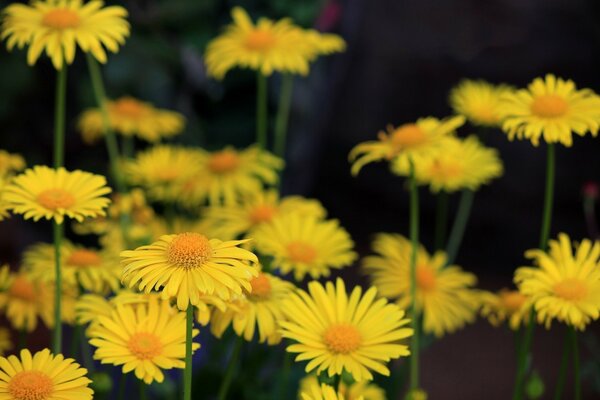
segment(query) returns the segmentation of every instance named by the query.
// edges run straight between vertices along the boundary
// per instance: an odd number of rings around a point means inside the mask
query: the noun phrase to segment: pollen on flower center
[[[210,258],[212,254],[212,248],[208,239],[202,234],[188,232],[180,234],[173,238],[167,249],[167,258],[170,263],[183,268],[194,268],[200,266]]]
[[[48,12],[43,16],[42,20],[42,24],[50,28],[63,30],[64,29],[75,28],[79,26],[81,21],[79,15],[75,12],[71,10],[64,8],[55,9]]]
[[[358,349],[362,341],[362,337],[356,327],[348,324],[337,324],[339,325],[334,325],[327,329],[324,334],[323,338],[327,347],[331,352],[335,353],[348,354]]]
[[[155,334],[141,332],[133,335],[132,336],[127,343],[128,348],[134,356],[141,360],[150,360],[162,353],[163,346],[160,340]]]
[[[138,118],[142,116],[146,113],[147,109],[143,104],[136,100],[132,98],[122,98],[113,102],[112,105],[111,110],[121,115],[132,118]]]
[[[82,268],[98,266],[102,264],[102,259],[98,253],[94,251],[85,249],[79,249],[72,252],[66,260],[66,264]]]
[[[554,292],[557,296],[570,301],[576,301],[584,299],[587,295],[587,286],[581,281],[576,279],[570,278],[558,283],[553,286]]]
[[[287,249],[288,255],[291,260],[295,262],[305,263],[309,263],[313,262],[316,258],[317,254],[316,249],[311,245],[305,242],[301,241],[293,241],[287,245]]]
[[[536,115],[540,117],[547,118],[553,118],[562,116],[566,113],[568,106],[567,102],[561,97],[556,95],[551,94],[547,94],[536,97],[531,105],[531,112]]]
[[[236,151],[230,150],[222,150],[224,151],[217,152],[212,155],[208,163],[208,166],[211,171],[217,174],[225,174],[233,171],[237,169],[240,163],[240,159]]]
[[[434,271],[430,266],[426,265],[419,265],[416,269],[416,277],[417,285],[421,290],[426,291],[430,291],[436,288],[436,275]]]
[[[502,304],[504,308],[511,312],[515,312],[519,310],[522,306],[526,300],[526,297],[517,291],[502,291],[499,295]]]
[[[39,371],[29,370],[19,372],[11,378],[8,384],[8,392],[13,400],[46,400],[51,398],[53,391],[53,383],[51,378],[47,375]]]
[[[62,189],[56,188],[58,189],[48,189],[41,192],[37,197],[37,202],[45,208],[50,210],[65,209],[69,208],[75,204],[75,200],[74,196],[70,193]]]
[[[9,289],[9,293],[11,297],[17,298],[24,301],[31,302],[35,301],[36,297],[35,289],[33,284],[25,278],[21,276],[17,276],[13,281]]]
[[[421,144],[425,141],[426,137],[425,133],[419,126],[415,124],[410,123],[408,124],[404,124],[397,128],[391,135],[391,140],[392,144],[399,148],[408,148],[417,146]]]
[[[250,282],[252,289],[250,296],[256,299],[264,299],[269,298],[272,290],[270,282],[266,275],[264,273],[260,273],[257,277],[253,278]]]
[[[275,37],[269,32],[265,30],[254,30],[248,34],[245,41],[245,47],[250,50],[262,52],[269,50],[275,43]]]
[[[271,221],[276,212],[276,210],[274,207],[266,205],[260,205],[251,210],[249,217],[251,222],[255,224]]]

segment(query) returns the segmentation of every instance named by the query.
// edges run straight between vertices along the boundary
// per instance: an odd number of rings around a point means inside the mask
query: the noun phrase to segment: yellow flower
[[[317,381],[317,383],[302,391],[299,398],[302,400],[349,400],[351,399],[344,396],[344,395],[338,392],[331,386],[323,383],[319,385]],[[364,400],[363,396],[356,398],[356,400]]]
[[[533,261],[535,267],[521,267],[516,270],[514,280],[523,295],[530,297],[537,314],[538,323],[544,323],[549,329],[551,322],[555,319],[582,331],[593,320],[597,320],[600,316],[600,242],[592,242],[587,239],[583,240],[578,244],[572,244],[568,235],[560,233],[557,240],[550,240],[548,253],[538,249],[528,250],[524,255]]]
[[[320,55],[326,55],[334,53],[342,52],[346,50],[346,44],[342,37],[338,35],[327,33],[323,33],[310,29],[304,31],[306,37],[311,43],[314,53],[314,58]]]
[[[91,53],[100,63],[105,63],[107,59],[104,47],[115,54],[129,35],[129,24],[125,19],[127,12],[123,7],[117,6],[104,7],[104,1],[93,0],[85,4],[80,0],[43,0],[41,1],[32,1],[31,5],[19,4],[13,4],[4,9],[0,39],[7,39],[7,46],[9,50],[15,47],[22,48],[29,44],[27,59],[28,65],[33,65],[44,50],[51,59],[54,66],[57,70],[61,69],[64,63],[72,64],[74,59],[77,46],[87,53]]]
[[[132,97],[126,96],[106,103],[111,127],[115,132],[125,136],[135,136],[142,140],[153,143],[158,143],[161,139],[174,137],[183,131],[185,124],[185,119],[182,114],[168,110],[155,108],[152,104],[144,102]],[[103,116],[99,108],[92,108],[83,112],[78,121],[78,127],[81,132],[84,141],[89,144],[93,143],[104,134]]]
[[[174,368],[184,368],[186,323],[185,313],[176,311],[167,301],[152,299],[146,304],[116,305],[110,317],[99,316],[97,320],[98,326],[91,331],[90,344],[97,348],[94,354],[94,359],[100,360],[102,364],[123,365],[122,372],[126,373],[134,371],[137,378],[149,384],[154,381],[161,382],[165,379],[162,371]],[[194,351],[201,346],[197,343],[193,343]],[[198,334],[198,330],[194,329],[193,338]]]
[[[387,132],[379,131],[378,140],[361,143],[354,147],[348,157],[353,164],[351,169],[352,175],[357,175],[364,165],[372,162],[384,160],[390,161],[407,162],[396,159],[407,159],[425,155],[437,150],[442,147],[446,140],[453,135],[455,130],[464,124],[465,119],[461,115],[442,120],[432,117],[422,118],[413,123],[404,124],[396,128],[390,125],[387,128]]]
[[[76,363],[74,359],[66,358],[61,354],[53,355],[49,349],[44,349],[32,355],[27,348],[20,351],[20,358],[14,355],[5,358],[0,356],[0,400],[91,400],[94,392],[88,386],[92,381],[86,377],[87,370]]]
[[[534,146],[538,146],[540,138],[549,143],[555,143],[559,142],[568,147],[572,146],[572,132],[582,136],[589,132],[596,137],[600,124],[600,98],[590,89],[577,90],[573,81],[558,78],[549,73],[545,78],[536,78],[527,88],[505,94],[500,109],[503,121],[502,126],[503,131],[508,134],[509,139],[529,139]]]
[[[325,216],[326,211],[318,200],[308,199],[298,196],[287,196],[281,200],[276,190],[269,190],[250,193],[242,197],[241,203],[226,205],[212,205],[205,208],[202,221],[199,225],[214,236],[223,239],[235,239],[247,233],[246,237],[253,237],[252,231],[256,228],[272,221],[275,216],[288,214],[293,212],[308,216],[314,216],[321,219]]]
[[[512,90],[508,85],[494,85],[482,80],[463,80],[455,87],[450,91],[450,104],[455,112],[464,116],[474,125],[493,127],[500,126],[501,118],[499,111],[502,96]]]
[[[478,293],[472,288],[476,283],[476,276],[464,271],[458,266],[446,266],[446,254],[440,250],[431,257],[421,245],[417,253],[416,284],[416,300],[417,308],[423,315],[423,331],[440,337],[447,333],[451,333],[474,321],[479,307]],[[410,241],[398,234],[383,234],[377,234],[373,243],[373,250],[378,255],[368,256],[363,259],[363,266],[382,296],[392,299],[396,299],[398,304],[402,308],[406,308],[411,304],[410,285],[410,259],[412,248]]]
[[[15,177],[11,184],[4,189],[2,199],[6,202],[9,209],[18,214],[23,214],[25,219],[33,218],[35,222],[42,218],[53,219],[60,225],[63,221],[65,216],[81,221],[86,217],[92,217],[106,215],[104,210],[111,200],[104,196],[112,190],[106,186],[106,179],[102,176],[77,170],[70,172],[63,168],[54,169],[44,166],[36,166],[31,169],[27,169],[24,173]]]
[[[498,326],[508,319],[509,328],[516,331],[523,325],[527,324],[531,309],[532,301],[517,290],[502,289],[497,293],[486,292],[484,291],[480,293],[481,309],[481,315],[487,318],[493,326]]]
[[[355,381],[372,380],[371,370],[389,377],[390,372],[385,365],[389,360],[410,355],[408,347],[400,342],[412,335],[412,329],[402,327],[408,324],[409,320],[404,318],[404,312],[396,304],[390,304],[383,298],[376,299],[377,289],[372,287],[362,295],[362,289],[356,286],[348,297],[343,280],[338,278],[335,286],[332,282],[327,282],[325,287],[315,280],[309,283],[307,292],[300,290],[289,297],[283,303],[283,308],[287,321],[281,321],[283,337],[298,342],[287,347],[288,352],[299,353],[295,361],[310,360],[305,369],[308,373],[316,368],[318,373],[326,370],[330,377],[336,374],[341,375],[344,369],[353,375]]]
[[[12,343],[11,339],[10,332],[7,328],[1,327],[0,330],[0,356],[1,356],[5,354],[7,350],[11,350],[13,346]]]
[[[355,382],[350,385],[349,386],[342,381],[339,382],[339,394],[342,399],[353,400],[363,399],[366,400],[386,400],[385,391],[372,382],[367,381]],[[308,375],[300,381],[300,386],[298,399],[302,399],[302,394],[311,394],[315,388],[320,389],[321,385],[319,384],[317,376],[313,374]]]
[[[227,301],[235,294],[242,294],[242,288],[251,291],[250,279],[258,274],[255,268],[245,262],[259,262],[254,254],[236,246],[246,241],[229,241],[223,242],[217,239],[210,240],[201,234],[189,232],[175,235],[164,235],[156,242],[150,245],[140,247],[135,250],[121,252],[122,264],[124,268],[122,279],[130,288],[137,285],[138,289],[147,293],[154,289],[162,289],[163,298],[176,297],[178,309],[186,310],[190,303],[194,305],[199,303],[202,295],[215,295]]]
[[[67,241],[63,241],[61,248],[61,265],[63,282],[67,285],[74,286],[80,285],[83,289],[100,294],[118,290],[121,271],[118,256],[113,256],[107,252],[75,245]],[[55,250],[52,244],[39,243],[26,250],[23,256],[23,266],[34,279],[38,279],[44,282],[55,282]]]
[[[418,183],[429,185],[432,192],[436,193],[441,190],[449,192],[465,189],[476,190],[483,184],[487,184],[493,179],[501,176],[503,172],[503,166],[496,149],[486,147],[481,144],[476,136],[470,136],[464,139],[449,138],[439,150],[423,156],[414,157],[415,169],[415,176]],[[392,171],[399,175],[408,175],[409,171],[408,159],[398,157],[392,164]]]
[[[262,272],[250,281],[252,288],[251,292],[245,294],[224,310],[215,309],[210,318],[211,330],[219,339],[231,323],[235,333],[251,342],[257,329],[260,343],[266,342],[271,345],[277,344],[282,340],[279,331],[279,323],[283,318],[282,303],[291,293],[295,289],[294,285],[271,274]]]
[[[20,171],[24,169],[26,165],[24,160],[22,156],[18,154],[12,154],[0,149],[0,178],[3,178],[11,176],[15,173]]]
[[[37,327],[38,317],[42,314],[51,314],[53,310],[53,304],[49,295],[50,288],[37,282],[32,281],[26,274],[11,273],[7,265],[0,268],[0,310],[4,311],[8,319],[13,327],[19,330],[33,331]],[[45,300],[51,300],[47,303]]]
[[[347,231],[340,226],[338,220],[322,220],[314,216],[307,216],[296,213],[292,213],[275,218],[268,224],[257,227],[253,232],[257,252],[273,257],[272,266],[281,270],[284,275],[293,272],[295,280],[302,280],[307,273],[313,278],[330,275],[330,269],[340,269],[351,264],[357,257],[356,253],[352,251],[354,244]]]

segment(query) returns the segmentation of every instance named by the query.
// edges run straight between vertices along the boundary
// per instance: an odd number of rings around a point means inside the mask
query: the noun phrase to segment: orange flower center
[[[60,8],[49,11],[45,14],[42,19],[42,23],[45,27],[62,30],[72,28],[76,28],[79,26],[81,21],[79,15],[75,12],[69,9],[65,8]]]
[[[240,163],[240,159],[236,151],[227,149],[212,154],[208,162],[208,166],[210,170],[214,173],[219,174],[224,174],[229,173],[237,169]]]
[[[426,134],[419,126],[415,124],[410,123],[402,125],[395,130],[391,135],[391,141],[393,145],[397,148],[409,148],[418,146],[425,142],[427,138]]]
[[[536,115],[543,118],[554,118],[563,116],[566,112],[568,108],[568,104],[562,97],[552,94],[547,94],[536,97],[531,105],[531,112]]]
[[[53,391],[53,383],[51,378],[44,373],[32,370],[28,370],[19,372],[11,378],[8,384],[8,392],[13,400],[46,400],[51,398]]]
[[[62,189],[59,188],[55,189],[48,189],[41,192],[37,197],[37,201],[40,205],[49,210],[66,209],[74,205],[75,204],[75,200],[74,196],[70,193]]]
[[[347,324],[337,324],[339,325],[334,325],[327,329],[324,335],[324,341],[329,351],[335,353],[348,354],[358,349],[362,341],[362,338],[359,331],[354,326]]]
[[[570,278],[565,280],[554,285],[553,289],[555,294],[559,297],[565,300],[570,301],[578,301],[584,299],[587,295],[587,287],[584,282],[577,279]]]
[[[212,248],[208,239],[202,234],[186,232],[178,235],[173,238],[167,249],[167,258],[170,263],[180,267],[189,269],[198,267],[205,263],[212,255]]]
[[[98,266],[102,264],[102,259],[98,253],[94,251],[85,249],[79,249],[72,252],[66,260],[66,264],[77,267],[81,268],[94,267]]]
[[[430,167],[430,174],[435,178],[442,179],[446,179],[453,178],[459,176],[462,172],[462,167],[458,163],[446,160],[447,161],[442,161],[438,159],[433,161]]]
[[[270,282],[268,278],[264,273],[260,273],[257,277],[253,278],[250,282],[252,289],[250,296],[256,299],[265,299],[269,298],[271,293],[272,289]]]
[[[162,353],[163,346],[160,340],[156,335],[149,333],[145,333],[137,333],[132,336],[127,343],[127,347],[135,357],[141,360],[150,360]]]
[[[287,250],[289,258],[294,262],[305,263],[310,263],[314,261],[317,256],[317,252],[313,245],[307,243],[302,241],[293,241],[287,245]]]
[[[263,30],[254,30],[248,34],[245,41],[245,47],[250,50],[255,51],[261,52],[265,52],[271,49],[274,45],[276,41],[274,36],[269,31]]]
[[[249,218],[253,225],[271,221],[276,212],[276,208],[272,206],[266,205],[260,205],[253,209],[250,213]]]
[[[418,265],[416,271],[416,278],[417,284],[420,289],[424,291],[431,291],[435,289],[436,285],[436,275],[434,269],[427,265]]]
[[[36,293],[34,285],[30,281],[25,278],[21,276],[16,276],[11,285],[9,290],[10,296],[28,302],[34,302],[36,298]]]
[[[180,171],[174,168],[170,167],[164,167],[155,172],[155,175],[158,180],[165,182],[170,182],[176,180],[180,175]]]
[[[500,300],[502,304],[505,309],[511,313],[518,312],[525,302],[527,298],[518,291],[509,291],[505,290],[500,292],[499,297],[500,295]]]
[[[123,116],[135,119],[142,117],[146,114],[147,108],[144,104],[135,99],[129,97],[125,97],[114,101],[111,106],[112,111]]]

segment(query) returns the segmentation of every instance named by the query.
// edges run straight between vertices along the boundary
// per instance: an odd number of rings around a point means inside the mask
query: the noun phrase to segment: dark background
[[[176,141],[215,149],[229,143],[244,147],[254,139],[254,73],[237,70],[230,72],[222,83],[206,78],[202,58],[206,44],[230,20],[229,9],[241,4],[255,18],[261,14],[275,19],[290,15],[299,25],[340,33],[349,44],[346,53],[324,58],[314,65],[309,78],[296,78],[284,188],[285,194],[300,194],[321,199],[332,217],[339,218],[355,239],[360,255],[367,254],[372,233],[384,231],[407,233],[408,222],[407,195],[403,179],[391,174],[384,163],[366,166],[357,178],[351,178],[347,154],[356,143],[372,139],[389,123],[396,125],[430,115],[441,117],[451,114],[447,99],[449,90],[463,78],[485,79],[491,82],[524,86],[535,77],[550,73],[574,80],[578,86],[600,90],[600,2],[593,0],[413,0],[285,1],[148,0],[122,2],[131,13],[132,35],[118,54],[110,56],[104,75],[110,97],[129,94],[184,113],[188,120],[187,130]],[[476,193],[472,215],[457,262],[479,276],[482,288],[494,290],[510,285],[514,268],[525,262],[522,252],[538,244],[544,183],[545,147],[534,148],[529,142],[509,142],[501,131],[486,132],[485,143],[498,148],[506,169],[504,176]],[[513,338],[509,332],[489,327],[484,320],[434,344],[423,356],[422,382],[432,399],[509,399],[514,371]],[[0,46],[0,147],[24,155],[29,165],[51,163],[53,95],[55,71],[44,56],[34,68],[26,67],[24,51],[8,52]],[[600,180],[599,139],[577,138],[572,148],[558,147],[556,193],[552,237],[562,230],[577,239],[588,236],[582,210],[581,186],[586,182]],[[104,146],[84,146],[75,128],[75,117],[86,107],[94,105],[85,63],[80,52],[69,72],[66,167],[106,172]],[[49,230],[14,217],[0,226],[0,261],[18,264],[21,248],[36,240],[49,240]],[[535,363],[551,393],[559,361],[563,327],[557,326],[550,333],[538,328],[535,344]],[[590,332],[583,339],[586,391],[599,390],[598,341]],[[422,188],[422,242],[431,247],[434,221],[434,199]],[[271,110],[274,115],[279,83],[277,75],[270,79]],[[461,129],[461,135],[475,132],[470,126]],[[455,208],[457,195],[450,200]],[[0,1],[2,9],[9,1]]]

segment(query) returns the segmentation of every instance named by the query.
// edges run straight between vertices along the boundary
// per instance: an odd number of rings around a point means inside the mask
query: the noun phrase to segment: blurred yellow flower
[[[0,150],[0,178],[5,178],[11,176],[15,173],[20,171],[24,169],[26,165],[25,161],[21,155],[17,154],[12,154],[4,150]]]
[[[8,328],[2,327],[0,327],[0,356],[3,356],[6,352],[7,350],[11,350],[13,347],[9,329]]]
[[[467,79],[462,81],[450,91],[450,104],[456,113],[464,116],[474,125],[492,127],[500,126],[501,122],[501,116],[499,112],[499,108],[502,96],[512,89],[506,85],[494,85],[482,80],[469,80]]]
[[[483,291],[480,294],[481,308],[480,312],[483,317],[487,318],[490,323],[494,326],[498,326],[508,320],[508,326],[515,331],[519,329],[522,325],[526,325],[531,311],[532,301],[517,290],[502,289],[498,292],[494,293]]]
[[[86,53],[90,53],[103,64],[108,60],[104,48],[114,53],[118,52],[119,46],[124,44],[126,38],[129,34],[130,28],[129,24],[125,19],[127,12],[123,7],[117,6],[104,7],[104,1],[93,0],[83,4],[82,0],[41,0],[31,1],[30,5],[20,4],[10,4],[3,12],[0,39],[7,39],[7,46],[9,50],[15,47],[22,48],[28,44],[27,63],[33,65],[44,50],[51,59],[55,69],[60,70],[64,64],[72,64],[74,59],[77,46]]]
[[[335,388],[329,385],[325,384],[319,384],[317,381],[316,384],[306,388],[303,391],[302,388],[300,394],[299,399],[304,400],[350,400],[350,399],[354,400],[355,398],[351,398],[345,396],[339,392],[336,392]],[[365,399],[361,396],[355,399],[358,400],[363,400]]]
[[[339,384],[339,390],[338,395],[342,396],[341,399],[354,400],[362,399],[367,400],[386,400],[385,391],[374,383],[367,381],[355,382],[348,386],[342,379]],[[300,385],[298,399],[302,400],[302,394],[311,394],[316,388],[320,389],[321,386],[316,375],[314,374],[308,375],[300,381]]]

